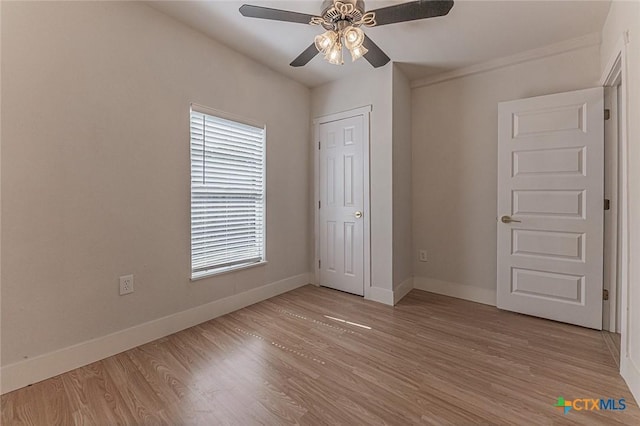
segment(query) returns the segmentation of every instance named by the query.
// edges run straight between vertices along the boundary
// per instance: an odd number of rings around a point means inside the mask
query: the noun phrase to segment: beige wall
[[[392,92],[392,63],[384,67],[367,72],[363,74],[316,87],[311,91],[311,115],[315,118],[368,105],[373,105],[370,129],[371,135],[370,148],[371,192],[370,196],[371,210],[371,286],[387,290],[392,290],[393,259],[392,248],[393,229],[392,216],[392,106],[391,100]]]
[[[308,177],[310,90],[230,50],[143,4],[102,2],[38,3],[3,2],[2,25],[2,288],[2,361],[4,365],[62,348],[308,271]],[[194,102],[267,124],[267,245],[268,265],[194,282],[189,282],[189,102]],[[118,296],[118,275],[135,274],[135,294]]]
[[[426,287],[435,287],[454,295],[495,303],[496,272],[497,137],[497,102],[597,86],[600,73],[598,45],[561,54],[413,89],[412,94],[412,135],[413,231],[414,253],[419,249],[427,249],[428,262],[420,262],[414,256],[414,273],[417,287],[421,281]]]
[[[413,270],[413,261],[414,257],[412,244],[411,175],[411,89],[408,79],[395,63],[393,67],[392,119],[393,149],[392,148],[393,164],[393,283],[394,288],[411,278]]]
[[[601,65],[603,70],[613,55],[616,45],[625,31],[629,31],[629,43],[626,47],[627,51],[627,116],[629,120],[627,130],[628,157],[629,225],[628,231],[629,244],[628,320],[626,330],[627,332],[623,339],[628,341],[628,348],[623,340],[621,359],[621,371],[636,398],[640,399],[640,224],[638,220],[640,216],[640,170],[637,166],[640,162],[640,92],[640,2],[634,1],[627,2],[613,1],[602,32]]]

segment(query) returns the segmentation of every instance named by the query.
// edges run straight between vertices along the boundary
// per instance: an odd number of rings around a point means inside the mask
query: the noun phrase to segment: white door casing
[[[497,265],[497,307],[503,309],[597,329],[602,329],[604,132],[603,115],[603,88],[583,90],[499,103]],[[514,221],[506,224],[501,219],[506,216]]]
[[[355,116],[319,124],[320,149],[319,154],[319,205],[320,261],[319,265],[320,285],[359,295],[364,295],[364,247],[365,241],[364,218],[369,212],[365,211],[364,164],[364,115]]]
[[[619,247],[618,210],[618,174],[619,170],[618,163],[618,109],[617,87],[604,87],[604,108],[610,111],[610,118],[604,122],[605,139],[604,154],[604,198],[609,200],[610,209],[604,211],[604,219],[603,288],[608,290],[609,296],[608,300],[603,302],[603,328],[612,332],[620,332],[617,311],[618,282],[619,276],[618,251]]]

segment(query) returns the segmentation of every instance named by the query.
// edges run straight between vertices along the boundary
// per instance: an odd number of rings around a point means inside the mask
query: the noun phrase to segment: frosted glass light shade
[[[352,50],[357,47],[361,46],[363,42],[365,37],[364,32],[360,28],[354,27],[350,27],[345,29],[343,33],[343,37],[345,42],[345,46],[350,50]]]
[[[325,33],[315,36],[314,41],[315,45],[319,52],[327,53],[329,49],[333,47],[337,41],[338,35],[335,31],[326,31]]]
[[[336,43],[327,50],[325,54],[325,59],[332,64],[339,65],[343,64],[342,46],[339,42]]]
[[[351,49],[350,50],[351,55],[352,59],[352,62],[355,61],[365,55],[368,51],[364,46],[358,46]]]

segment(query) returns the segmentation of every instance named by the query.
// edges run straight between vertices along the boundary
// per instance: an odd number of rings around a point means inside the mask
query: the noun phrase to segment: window
[[[192,279],[265,261],[265,128],[208,114],[192,105],[190,120],[191,180],[191,269]]]

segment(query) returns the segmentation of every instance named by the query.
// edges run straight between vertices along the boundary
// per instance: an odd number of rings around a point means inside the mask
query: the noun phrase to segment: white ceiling
[[[447,16],[365,29],[367,33],[387,54],[394,61],[400,63],[410,79],[416,79],[510,55],[600,31],[609,9],[610,1],[497,1],[468,0],[456,2]],[[371,69],[370,65],[363,59],[352,64],[347,54],[343,66],[330,65],[319,55],[303,68],[294,68],[287,65],[312,42],[315,35],[322,31],[316,26],[249,18],[240,15],[238,8],[244,3],[314,14],[320,14],[321,0],[281,1],[277,0],[152,1],[148,4],[200,31],[228,46],[310,87]],[[368,0],[365,8],[369,10],[403,2],[398,0],[375,1]]]

